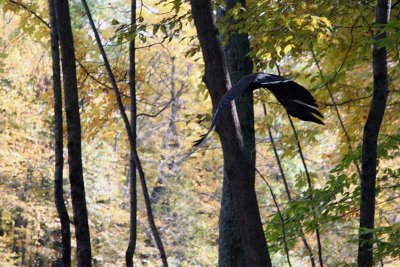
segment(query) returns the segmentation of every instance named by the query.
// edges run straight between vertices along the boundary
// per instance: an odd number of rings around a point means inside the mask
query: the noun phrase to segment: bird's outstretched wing
[[[247,91],[250,85],[253,81],[256,75],[257,74],[250,74],[245,76],[241,79],[226,92],[222,97],[214,113],[213,118],[209,127],[208,131],[199,139],[194,142],[193,146],[199,146],[204,140],[211,132],[214,128],[220,117],[224,109],[229,107],[231,103],[236,97],[240,95],[244,92]]]
[[[298,118],[304,121],[309,121],[320,124],[324,124],[319,117],[323,118],[323,116],[318,109],[318,106],[314,98],[309,91],[302,86],[292,80],[280,76],[268,74],[259,73],[257,76],[252,86],[259,88],[262,87],[269,89],[274,95],[277,99],[284,107],[291,116]]]
[[[318,117],[324,118],[323,116],[319,111],[315,100],[311,94],[302,86],[291,80],[281,76],[263,73],[258,73],[254,74],[250,74],[245,76],[234,85],[229,91],[225,93],[215,111],[212,121],[208,130],[199,140],[195,141],[194,146],[199,146],[214,128],[224,109],[230,106],[231,101],[246,91],[252,91],[261,88],[266,88],[271,91],[291,116],[296,117],[304,121],[309,121],[321,124],[325,124]]]

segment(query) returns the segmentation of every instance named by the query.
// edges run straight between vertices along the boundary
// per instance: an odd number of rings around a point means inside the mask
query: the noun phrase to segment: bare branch
[[[34,11],[32,10],[26,5],[22,3],[17,2],[13,0],[8,0],[9,2],[18,6],[24,9],[29,13],[30,13],[37,19],[47,26],[49,28],[50,28],[50,24],[47,22],[40,16]]]
[[[91,26],[100,51],[104,61],[105,66],[109,76],[110,81],[116,97],[117,103],[119,109],[124,122],[130,145],[131,150],[131,154],[137,168],[142,186],[143,193],[146,207],[147,211],[147,215],[152,232],[156,242],[157,247],[158,247],[163,264],[164,267],[168,266],[167,258],[157,227],[156,227],[153,214],[146,182],[145,176],[140,159],[138,155],[137,150],[135,143],[133,132],[124,107],[119,89],[106,54],[103,46],[98,32],[96,28],[87,3],[86,0],[82,0],[83,5]]]
[[[283,239],[284,243],[284,247],[288,263],[288,264],[290,267],[292,266],[290,260],[289,253],[289,249],[286,236],[285,223],[285,219],[282,214],[279,207],[276,197],[276,196],[273,191],[272,188],[266,179],[259,170],[255,167],[255,170],[266,184],[270,192],[274,203],[278,213],[279,218],[280,218],[282,230]]]

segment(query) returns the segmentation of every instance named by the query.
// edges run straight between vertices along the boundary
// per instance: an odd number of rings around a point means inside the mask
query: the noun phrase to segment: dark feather
[[[231,101],[246,91],[252,91],[261,88],[266,88],[274,94],[277,99],[287,111],[289,115],[300,119],[304,121],[308,121],[320,124],[324,124],[319,117],[323,118],[323,115],[319,111],[315,100],[309,91],[302,86],[291,80],[277,75],[262,73],[256,73],[254,74],[250,74],[245,76],[236,83],[222,98],[215,112],[208,131],[202,138],[196,141],[194,145],[197,146],[201,144],[215,126],[223,110],[230,106]]]
[[[199,146],[205,139],[208,135],[208,133],[201,135],[201,138],[195,141],[194,140],[193,146]]]

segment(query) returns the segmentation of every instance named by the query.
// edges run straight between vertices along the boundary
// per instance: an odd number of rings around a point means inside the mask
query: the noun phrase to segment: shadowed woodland
[[[400,266],[400,149],[400,87],[400,0],[357,1],[329,0],[324,1],[268,0],[154,0],[132,1],[0,0],[0,266],[95,266],[212,266],[227,267],[290,266],[363,266]]]

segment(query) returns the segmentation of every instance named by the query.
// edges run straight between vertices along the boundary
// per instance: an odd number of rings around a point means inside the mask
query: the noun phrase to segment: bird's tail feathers
[[[311,105],[308,104],[298,100],[293,100],[286,108],[289,114],[290,115],[294,117],[298,118],[304,121],[308,121],[323,125],[324,125],[323,121],[322,120],[323,116],[319,110],[315,106]]]
[[[323,121],[319,118],[313,114],[311,113],[307,113],[303,115],[301,119],[305,121],[308,121],[323,125],[325,125]]]
[[[214,125],[211,125],[207,132],[208,133],[206,133],[202,135],[201,136],[198,140],[194,141],[193,146],[194,147],[199,147],[205,140],[209,134],[210,134],[214,127]]]
[[[306,110],[323,118],[324,117],[320,112],[318,109],[318,105],[315,104],[313,105],[308,104],[300,100],[295,99],[293,102],[299,105]]]
[[[203,134],[202,136],[201,134],[201,138],[195,141],[194,140],[193,147],[196,147],[200,146],[200,143],[201,145],[207,136],[207,134]]]
[[[216,125],[217,122],[220,116],[220,106],[218,106],[213,116],[212,120],[210,124],[210,126],[206,134],[201,135],[201,138],[195,141],[193,145],[195,147],[196,147],[200,146],[207,137],[209,135]]]

